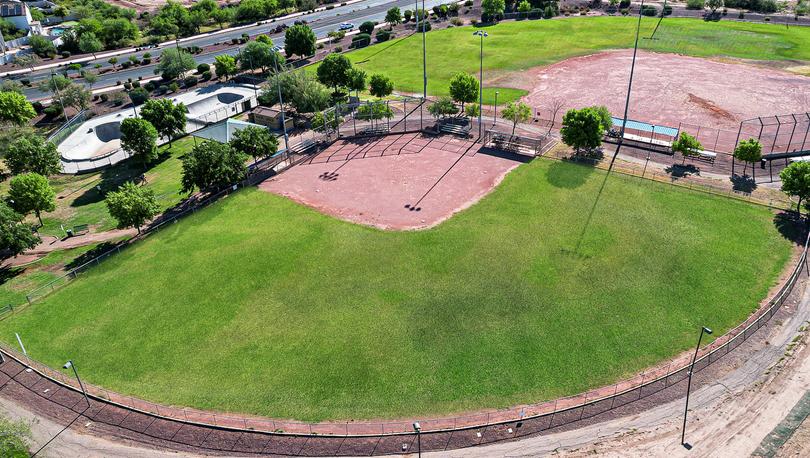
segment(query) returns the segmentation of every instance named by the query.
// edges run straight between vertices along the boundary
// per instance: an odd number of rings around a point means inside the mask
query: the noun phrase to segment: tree
[[[518,12],[527,13],[532,9],[531,3],[526,0],[524,0],[519,3],[517,10]]]
[[[358,28],[360,32],[371,35],[375,27],[375,23],[371,21],[364,21]]]
[[[97,82],[99,78],[98,74],[95,73],[90,71],[87,71],[82,74],[82,76],[89,89],[92,89],[92,86]]]
[[[355,95],[359,98],[359,92],[366,90],[366,72],[360,69],[352,67],[347,73],[347,89],[355,91]]]
[[[33,248],[42,241],[35,233],[31,225],[22,222],[23,216],[17,213],[4,202],[0,202],[0,251],[9,252],[12,256],[16,256],[29,249]],[[0,441],[0,456],[18,456],[16,455],[6,455],[1,452],[8,450],[9,443],[7,437],[3,437]],[[0,428],[5,429],[5,426],[1,424],[4,420],[0,418]],[[0,436],[4,432],[0,430]]]
[[[74,107],[77,111],[85,110],[89,107],[92,97],[92,93],[87,88],[80,84],[71,83],[60,91],[61,102],[66,106]]]
[[[169,80],[181,77],[188,71],[196,68],[196,63],[193,57],[188,52],[175,48],[171,48],[163,51],[161,55],[161,59],[156,69],[162,74],[163,79]]]
[[[82,53],[89,53],[93,54],[93,57],[96,58],[96,53],[103,49],[103,45],[101,41],[97,38],[95,34],[91,32],[88,32],[81,35],[79,39],[78,45],[79,49]]]
[[[393,111],[386,101],[379,100],[381,101],[368,102],[358,107],[357,110],[356,115],[358,119],[367,120],[371,120],[373,125],[374,121],[386,118],[389,119],[394,116]]]
[[[273,50],[271,46],[266,43],[258,41],[251,41],[242,49],[240,57],[240,65],[243,70],[261,69],[262,73],[266,73],[269,68],[277,68],[285,63],[283,56]]]
[[[299,113],[310,113],[322,110],[329,106],[331,98],[329,89],[320,83],[315,76],[304,70],[286,71],[273,74],[269,79],[267,84],[259,98],[264,105],[272,106],[279,102],[278,97],[278,91],[280,86],[282,97],[286,105],[291,106]]]
[[[714,15],[718,9],[723,7],[724,5],[724,0],[707,0],[705,4],[710,10],[712,15]]]
[[[692,156],[698,156],[700,152],[703,148],[700,142],[694,137],[685,132],[681,132],[678,138],[672,144],[672,148],[673,152],[677,152],[683,154],[683,162],[685,163],[686,158]]]
[[[461,103],[461,109],[464,110],[465,103],[471,103],[477,101],[479,94],[479,83],[477,79],[468,73],[460,72],[454,75],[451,79],[449,88],[450,96],[457,102]]]
[[[591,107],[598,116],[599,116],[601,125],[604,132],[608,132],[613,126],[613,121],[612,116],[610,112],[607,107],[603,106],[595,106]]]
[[[123,47],[137,40],[140,34],[138,27],[134,22],[124,18],[105,19],[102,23],[102,29],[100,39],[105,43],[105,47],[109,49],[114,49]]]
[[[789,196],[795,196],[798,198],[797,207],[797,212],[801,213],[801,205],[803,201],[810,197],[810,162],[799,161],[792,163],[780,172],[780,178],[782,183],[781,190]]]
[[[24,95],[24,88],[23,84],[15,80],[8,79],[0,82],[0,92],[12,92]]]
[[[161,137],[166,137],[171,141],[177,136],[181,134],[185,131],[187,110],[184,104],[180,103],[175,105],[171,99],[163,98],[165,99],[150,99],[143,105],[140,111],[141,117],[153,126]]]
[[[560,131],[563,142],[568,145],[574,148],[577,154],[583,149],[588,150],[593,150],[601,145],[604,135],[603,121],[595,110],[590,108],[576,109],[569,110],[563,117],[562,127]]]
[[[218,8],[211,12],[210,16],[213,21],[217,23],[220,29],[224,28],[224,24],[230,22],[233,18],[233,13],[231,8]]]
[[[474,118],[480,115],[480,108],[478,104],[474,103],[471,104],[466,106],[465,113],[469,118]]]
[[[42,226],[41,212],[45,211],[48,212],[55,210],[55,193],[45,177],[36,173],[25,173],[16,176],[11,179],[8,194],[10,207],[19,213],[25,215],[33,211],[39,220],[40,226]]]
[[[278,148],[278,139],[266,128],[254,126],[250,126],[235,132],[233,138],[229,141],[230,145],[233,149],[246,155],[252,156],[256,162],[262,158],[271,156],[277,152]]]
[[[56,54],[56,49],[52,41],[49,40],[41,35],[31,35],[28,43],[32,50],[35,54],[41,57],[45,57]]]
[[[113,68],[114,71],[116,69],[116,65],[118,62],[118,58],[116,57],[112,57],[107,61]]]
[[[156,144],[158,137],[158,133],[155,127],[149,122],[142,118],[126,118],[121,123],[121,147],[132,156],[138,158],[146,171],[147,164],[158,157],[158,152]]]
[[[45,176],[53,175],[61,171],[60,157],[55,144],[46,140],[40,136],[36,135],[24,135],[13,142],[7,147],[5,155],[5,163],[13,175],[30,172]]]
[[[138,234],[141,232],[141,228],[145,223],[153,218],[160,210],[153,190],[142,186],[138,186],[131,182],[127,182],[116,191],[113,191],[107,194],[105,201],[110,215],[117,220],[119,228],[136,227]]]
[[[482,0],[481,4],[484,20],[487,22],[496,20],[502,16],[505,9],[505,0]]]
[[[287,56],[298,55],[302,57],[310,56],[315,53],[315,48],[316,36],[310,27],[306,25],[300,24],[288,28],[285,33],[285,52]]]
[[[371,76],[369,83],[369,90],[371,94],[379,98],[385,97],[389,95],[393,92],[393,83],[389,77],[379,74],[375,74]]]
[[[215,62],[214,64],[216,72],[217,77],[223,77],[227,80],[237,72],[236,61],[232,56],[223,54],[215,57]]]
[[[179,33],[179,26],[169,18],[164,16],[155,16],[150,22],[151,34],[158,37],[162,37],[177,36]]]
[[[385,17],[385,21],[392,27],[401,23],[402,21],[402,15],[398,7],[391,7],[387,12]]]
[[[0,92],[0,123],[8,123],[21,126],[26,124],[37,115],[31,103],[28,102],[25,96],[16,92]]]
[[[429,113],[436,118],[438,118],[458,113],[458,108],[455,104],[452,98],[445,96],[441,97],[435,102],[428,107]]]
[[[502,117],[507,120],[512,121],[513,126],[512,131],[512,136],[514,134],[518,123],[524,123],[530,120],[532,112],[529,106],[522,102],[510,102],[505,108],[502,113]]]
[[[749,138],[749,139],[740,141],[733,153],[734,158],[745,163],[743,175],[745,175],[747,171],[747,166],[750,162],[752,165],[762,159],[762,145],[757,139]]]
[[[333,93],[338,93],[338,87],[349,85],[349,72],[352,68],[352,64],[345,55],[333,53],[324,58],[317,70],[317,76],[319,81],[325,85],[333,87],[334,89]]]
[[[202,191],[206,191],[235,183],[245,178],[246,171],[245,162],[248,156],[241,152],[236,150],[229,145],[212,141],[205,141],[195,146],[192,151],[182,157],[182,191],[190,193],[196,188]]]
[[[332,129],[337,129],[340,124],[344,121],[344,118],[338,116],[335,110],[331,110],[327,112],[319,111],[315,113],[312,119],[311,126],[313,130],[319,130],[326,126]]]

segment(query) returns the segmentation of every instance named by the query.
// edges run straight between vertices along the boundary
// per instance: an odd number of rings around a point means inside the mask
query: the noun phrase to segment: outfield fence
[[[396,453],[406,450],[414,437],[413,421],[351,422],[333,422],[311,423],[214,413],[195,409],[166,406],[85,384],[92,401],[89,410],[79,394],[80,388],[73,378],[18,352],[5,344],[0,344],[0,350],[11,359],[0,367],[8,376],[39,396],[95,421],[187,445],[187,435],[177,436],[184,427],[205,432],[205,437],[215,434],[218,440],[216,450],[231,452],[244,451],[235,445],[252,436],[303,437],[322,445],[313,449],[324,455],[324,447],[330,444],[340,450],[348,439],[356,439],[352,454],[369,455]],[[416,419],[421,425],[421,451],[462,447],[508,439],[537,433],[592,417],[649,396],[676,385],[683,389],[692,363],[696,372],[700,371],[729,353],[750,338],[774,316],[789,297],[807,264],[807,255],[809,238],[805,238],[803,248],[794,267],[770,300],[742,323],[699,350],[694,361],[689,351],[627,380],[575,395],[536,404],[446,418]],[[172,434],[156,436],[143,421],[123,421],[138,416],[149,419],[149,424],[176,424]],[[67,392],[60,396],[51,389],[54,385]],[[340,444],[329,442],[333,438],[342,438]],[[222,438],[227,434],[236,435],[229,441]],[[200,439],[197,446],[202,446],[208,439]],[[229,193],[229,189],[221,191],[220,198]],[[304,454],[305,445],[301,445],[298,454]],[[36,349],[29,347],[27,351],[36,353]],[[117,416],[111,412],[124,412]]]

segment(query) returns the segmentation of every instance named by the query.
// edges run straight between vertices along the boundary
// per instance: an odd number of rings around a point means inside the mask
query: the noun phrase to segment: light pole
[[[55,75],[53,70],[51,70],[50,77],[51,75],[51,80],[53,87],[53,88],[58,99],[61,107],[62,108],[63,116],[66,122],[68,121],[67,114],[65,113],[65,109],[63,101],[57,84],[55,81]]]
[[[494,113],[493,124],[493,128],[496,124],[497,122],[497,105],[498,107],[497,101],[499,93],[496,89],[495,94]]]
[[[482,118],[483,84],[483,39],[489,35],[486,31],[478,30],[472,35],[480,37],[480,60],[479,83],[479,114],[478,118],[479,126],[479,140],[482,135]]]
[[[691,384],[694,367],[700,346],[704,333],[708,334],[712,334],[712,330],[704,326],[701,330],[697,344],[688,373],[688,380],[686,396],[686,402],[684,414],[681,444],[685,447],[692,448],[685,443],[685,432],[687,417]]]
[[[90,408],[90,403],[86,391],[80,378],[75,367],[75,365],[72,360],[68,360],[63,366],[64,369],[72,368],[75,376],[77,379],[88,406]]]
[[[425,9],[425,0],[422,0],[422,10],[425,15],[422,22],[422,32],[423,54],[423,100],[426,100],[427,85],[426,62],[426,40],[425,36],[426,30],[425,23],[427,20],[427,13]]]
[[[419,423],[420,422],[413,422],[413,427],[416,432],[417,436],[417,445],[418,457],[421,458],[421,427]]]
[[[289,152],[288,135],[286,127],[285,113],[281,90],[280,85],[280,73],[278,67],[278,60],[280,56],[277,52],[273,63],[276,71],[276,76],[277,88],[280,106],[281,110],[281,114],[282,126],[284,134],[285,149],[289,158]],[[337,121],[337,112],[335,115]]]

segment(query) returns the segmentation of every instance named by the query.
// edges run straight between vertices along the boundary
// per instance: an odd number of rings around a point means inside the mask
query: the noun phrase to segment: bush
[[[159,94],[164,94],[169,91],[169,87],[166,85],[160,85],[157,89]]]
[[[29,79],[22,79],[21,78],[20,83],[27,87],[31,85],[31,83]]]
[[[100,96],[100,98],[101,102],[106,103],[109,99],[109,98],[108,94],[104,93],[103,92]]]
[[[201,77],[203,81],[207,81],[211,79],[212,77],[212,73],[209,69],[209,71],[204,71],[201,76]]]
[[[378,30],[375,36],[377,42],[383,42],[387,41],[391,38],[391,34],[392,35],[390,31],[383,29],[379,29],[381,30]]]
[[[136,81],[132,82],[132,87],[135,88],[140,88],[141,86],[141,85],[140,81]]]
[[[364,47],[370,44],[371,40],[371,36],[369,34],[361,33],[352,38],[351,48],[359,48]]]
[[[122,92],[115,92],[111,94],[110,98],[114,106],[119,106],[123,104],[127,98],[127,96]]]
[[[44,107],[42,103],[38,101],[36,101],[32,103],[32,106],[37,114],[41,114],[44,108]]]
[[[128,61],[123,61],[122,63],[121,61],[121,66],[123,69],[127,69],[131,67],[132,66],[132,62]]]
[[[466,7],[472,7],[473,5],[473,1],[471,0],[465,0],[464,5]]]
[[[201,73],[204,73],[210,71],[210,65],[206,63],[201,63],[196,67],[197,73],[203,74]]]
[[[177,92],[179,89],[179,84],[176,82],[172,82],[168,85],[168,89],[173,92]]]
[[[687,9],[696,10],[700,10],[704,9],[705,5],[705,1],[703,0],[687,0]]]
[[[335,46],[334,48],[334,52],[339,53],[343,51],[343,50],[342,46]]]
[[[56,117],[62,114],[61,106],[58,104],[53,104],[43,109],[43,113],[47,116],[50,117]]]
[[[376,24],[374,22],[370,21],[365,21],[367,22],[363,22],[359,27],[359,30],[361,34],[366,34],[370,35],[373,31]]]
[[[129,97],[134,105],[140,105],[146,102],[149,97],[149,93],[143,88],[136,88],[129,93]]]
[[[641,9],[641,13],[645,16],[653,17],[658,15],[658,10],[655,6],[651,5],[643,5]]]
[[[185,87],[190,87],[196,85],[198,82],[198,78],[195,76],[191,75],[184,78],[184,83]]]
[[[450,24],[452,24],[454,26],[462,26],[464,22],[460,18],[456,17],[450,19]]]
[[[672,6],[668,4],[663,7],[663,14],[664,16],[668,16],[672,14]]]
[[[631,1],[632,0],[621,0],[619,4],[619,8],[622,9],[626,9],[630,7]]]
[[[154,91],[156,87],[154,82],[149,81],[151,82],[148,82],[143,85],[144,89],[150,92]]]
[[[144,65],[148,65],[152,63],[151,58],[143,58],[142,60],[142,64]]]
[[[60,53],[62,58],[67,58],[71,57],[71,52],[69,51],[63,51]]]
[[[126,91],[127,89],[127,91],[132,89],[132,84],[128,82],[125,82],[123,86]]]

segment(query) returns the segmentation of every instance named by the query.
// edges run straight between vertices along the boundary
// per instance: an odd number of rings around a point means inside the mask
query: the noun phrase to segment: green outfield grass
[[[633,47],[637,19],[632,17],[587,17],[552,20],[512,21],[481,28],[489,33],[484,44],[484,77],[499,76],[557,62],[567,58],[609,49]],[[665,18],[656,35],[656,40],[639,40],[642,49],[704,57],[724,56],[756,60],[793,60],[810,61],[810,28],[739,22],[706,22],[693,19]],[[428,93],[432,95],[447,95],[450,77],[456,72],[461,71],[479,75],[479,38],[471,34],[476,28],[468,26],[427,32]],[[421,36],[415,35],[364,48],[347,54],[352,61],[369,72],[386,74],[393,79],[397,91],[422,93],[422,59]],[[484,103],[493,104],[495,90],[499,91],[499,103],[505,103],[525,95],[525,91],[506,86],[486,87],[484,91]],[[649,37],[658,18],[643,18],[641,36]]]
[[[58,368],[71,357],[89,382],[164,403],[305,420],[379,418],[443,414],[532,402],[575,393],[628,376],[691,347],[702,324],[713,328],[718,336],[747,317],[767,294],[790,257],[791,243],[775,229],[773,212],[763,207],[616,174],[610,175],[595,207],[605,172],[582,166],[540,159],[516,169],[485,199],[435,228],[423,231],[387,232],[336,220],[286,199],[254,189],[243,190],[171,226],[91,270],[70,285],[0,323],[0,338],[12,345],[17,331],[31,356]]]

